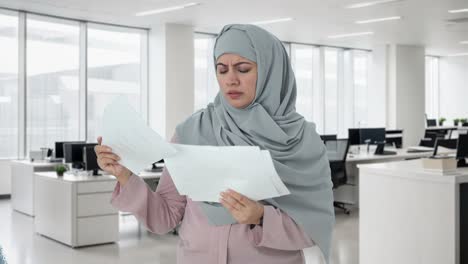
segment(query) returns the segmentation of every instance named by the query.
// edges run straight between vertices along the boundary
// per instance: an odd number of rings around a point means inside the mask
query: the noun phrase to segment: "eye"
[[[228,71],[226,67],[219,66],[217,69],[218,74],[224,74]]]
[[[238,71],[242,73],[247,73],[252,69],[248,68],[244,68],[246,67],[242,68],[238,68]]]

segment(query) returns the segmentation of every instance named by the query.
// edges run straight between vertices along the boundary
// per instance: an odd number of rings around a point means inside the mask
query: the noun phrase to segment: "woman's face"
[[[218,82],[220,87],[220,91],[224,97],[233,107],[241,109],[246,107],[255,99],[257,76],[257,64],[254,62],[235,54],[223,54],[218,58],[216,66],[216,73]]]

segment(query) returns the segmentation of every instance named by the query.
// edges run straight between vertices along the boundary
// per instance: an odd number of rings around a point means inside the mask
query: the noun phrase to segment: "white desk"
[[[116,182],[115,176],[79,176],[66,174],[62,177],[58,177],[55,172],[44,172],[42,173],[36,173],[35,196],[35,203],[36,213],[34,223],[36,232],[43,235],[73,247],[113,242],[118,241],[119,225],[118,210],[112,207],[110,203],[111,195],[114,189]]]
[[[11,195],[12,207],[13,209],[31,216],[35,214],[33,198],[34,198],[34,183],[35,185],[34,173],[39,172],[50,171],[54,171],[55,166],[59,163],[41,162],[32,162],[25,160],[15,160],[11,162],[11,180],[12,186]]]
[[[404,149],[384,148],[387,150],[396,152],[396,155],[374,155],[375,147],[372,147],[368,153],[365,146],[361,146],[360,151],[352,150],[358,153],[356,154],[348,154],[346,162],[346,172],[347,170],[348,182],[352,185],[344,185],[333,191],[337,201],[343,201],[350,204],[353,204],[357,207],[359,207],[359,174],[358,165],[365,164],[401,161],[409,159],[417,159],[432,156],[433,152],[416,152],[408,153],[406,148]],[[440,146],[439,153],[446,154],[454,153],[456,151],[441,147]]]
[[[449,176],[423,170],[421,159],[397,162],[367,165],[359,165],[360,173],[360,188],[359,245],[360,263],[365,264],[385,263],[414,264],[421,264],[460,263],[460,254],[466,252],[466,248],[460,249],[460,206],[459,191],[462,183],[468,183],[468,169],[464,168]]]
[[[116,178],[110,175],[94,176],[86,176],[66,174],[62,177],[58,177],[55,172],[43,172],[35,174],[35,204],[36,212],[34,224],[36,232],[45,236],[63,243],[72,247],[76,247],[115,242],[118,240],[119,228],[119,217],[118,210],[112,207],[110,203],[111,197],[116,184]],[[143,172],[137,175],[145,180],[154,179],[159,179],[162,173],[160,172]]]

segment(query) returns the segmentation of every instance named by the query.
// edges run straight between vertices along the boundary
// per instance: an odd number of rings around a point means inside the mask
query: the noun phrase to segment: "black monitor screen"
[[[467,157],[468,157],[468,134],[461,134],[463,135],[459,135],[458,140],[457,149],[457,153],[456,155],[457,159],[463,159]]]
[[[359,145],[361,144],[360,135],[360,129],[356,128],[349,128],[348,131],[348,137],[349,145]]]
[[[385,128],[362,128],[360,132],[360,138],[361,144],[369,143],[371,144],[375,144],[384,142],[386,133],[385,132]]]
[[[84,162],[83,157],[83,148],[86,146],[93,146],[93,147],[97,144],[87,143],[64,143],[64,148],[63,146],[64,152],[65,163],[82,163]]]
[[[63,145],[66,143],[86,143],[83,141],[63,141],[61,142],[55,142],[55,158],[64,158],[64,149]]]
[[[97,161],[97,157],[94,149],[94,145],[88,145],[84,147],[83,152],[83,159],[85,166],[85,170],[90,171],[88,170],[93,170],[94,174],[95,175],[96,175],[99,168]]]

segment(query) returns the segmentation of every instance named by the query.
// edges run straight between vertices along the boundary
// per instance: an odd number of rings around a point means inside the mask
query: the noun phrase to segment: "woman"
[[[224,27],[217,38],[214,50],[216,72],[220,90],[214,102],[191,116],[177,127],[172,141],[183,144],[228,146],[239,145],[253,145],[270,151],[276,170],[292,194],[286,196],[255,202],[231,189],[221,193],[220,204],[196,202],[184,196],[179,195],[170,177],[170,171],[165,170],[155,193],[150,191],[143,181],[118,163],[119,158],[106,146],[97,146],[98,163],[102,169],[116,176],[118,180],[111,203],[120,210],[131,212],[153,232],[160,234],[166,233],[180,224],[177,263],[305,263],[302,249],[316,245],[321,248],[324,258],[328,259],[334,217],[331,179],[325,148],[315,130],[315,125],[307,122],[295,110],[296,90],[295,79],[285,49],[277,38],[261,28],[251,25],[229,25]]]

